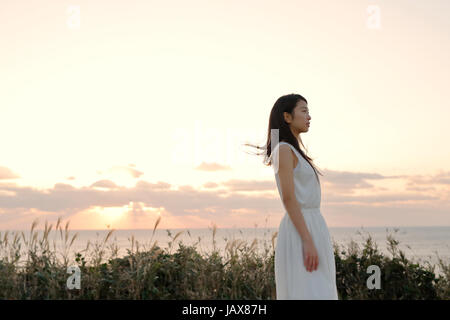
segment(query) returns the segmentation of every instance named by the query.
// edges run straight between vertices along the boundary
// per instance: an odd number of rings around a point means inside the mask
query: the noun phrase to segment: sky
[[[160,216],[159,228],[206,228],[214,224],[219,228],[248,227],[278,227],[284,211],[276,186],[273,169],[242,145],[247,142],[263,145],[266,139],[269,114],[278,96],[296,92],[306,97],[312,119],[309,131],[300,135],[307,152],[323,175],[321,211],[329,227],[354,226],[450,226],[450,102],[450,19],[450,2],[445,0],[239,1],[36,1],[14,0],[0,3],[0,203],[0,230],[29,229],[33,221],[54,223],[60,217],[74,229],[152,229]]]

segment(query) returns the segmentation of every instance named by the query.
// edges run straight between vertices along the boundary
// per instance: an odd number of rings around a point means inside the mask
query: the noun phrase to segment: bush
[[[265,252],[259,255],[255,249],[257,242],[256,238],[250,246],[243,241],[235,240],[228,242],[224,257],[214,248],[212,252],[202,255],[197,250],[196,245],[187,246],[180,242],[176,252],[171,253],[173,243],[180,233],[175,236],[169,244],[169,248],[162,249],[154,243],[151,248],[140,251],[139,244],[132,239],[132,246],[124,257],[117,257],[117,245],[110,245],[110,258],[105,258],[105,246],[113,231],[112,229],[102,242],[94,244],[93,252],[88,256],[89,242],[84,252],[75,252],[74,261],[81,271],[81,288],[69,290],[66,285],[68,276],[67,267],[69,262],[67,251],[76,235],[69,241],[68,222],[65,229],[63,257],[61,261],[56,258],[58,252],[49,250],[48,233],[51,228],[46,225],[43,238],[38,242],[33,223],[28,241],[22,234],[27,250],[26,260],[21,263],[20,238],[16,235],[13,241],[9,242],[8,231],[0,242],[0,299],[223,299],[252,299],[263,300],[276,298],[274,267],[274,240],[276,233],[272,235],[272,246],[268,248],[264,242]],[[407,299],[428,300],[443,299],[448,300],[450,296],[450,265],[439,257],[439,265],[443,273],[438,276],[434,273],[435,266],[419,264],[406,258],[403,252],[398,249],[399,242],[391,235],[387,235],[388,249],[391,256],[382,254],[370,234],[363,242],[362,248],[352,240],[346,248],[333,243],[336,266],[336,277],[339,299],[350,300],[360,299],[367,300],[379,299],[402,300]],[[368,289],[367,282],[368,277],[367,268],[373,264],[381,269],[381,289]],[[60,227],[61,240],[63,238],[62,227]],[[214,226],[213,235],[214,239],[216,229]]]

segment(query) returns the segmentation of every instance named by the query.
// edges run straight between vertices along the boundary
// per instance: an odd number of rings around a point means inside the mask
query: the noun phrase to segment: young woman
[[[337,300],[338,296],[336,284],[336,277],[334,253],[327,225],[320,211],[321,193],[320,183],[317,171],[310,158],[300,149],[299,144],[303,145],[299,134],[309,131],[311,118],[308,107],[307,101],[303,96],[296,94],[281,96],[275,103],[270,113],[267,143],[264,149],[268,160],[275,172],[275,178],[280,198],[286,211],[280,223],[279,227],[275,252],[275,269],[276,299],[303,299],[312,300],[318,299]]]

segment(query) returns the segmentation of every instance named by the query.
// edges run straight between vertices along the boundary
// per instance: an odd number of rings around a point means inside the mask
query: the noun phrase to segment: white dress
[[[318,253],[318,268],[312,272],[308,272],[303,262],[302,239],[286,210],[279,226],[275,254],[275,266],[276,300],[338,300],[336,281],[336,271],[334,253],[327,225],[320,211],[321,189],[312,167],[290,143],[280,142],[274,149],[272,153],[272,164],[279,193],[281,200],[282,195],[278,173],[279,156],[278,151],[280,144],[288,144],[297,156],[299,161],[294,173],[295,194],[300,206],[306,224]]]

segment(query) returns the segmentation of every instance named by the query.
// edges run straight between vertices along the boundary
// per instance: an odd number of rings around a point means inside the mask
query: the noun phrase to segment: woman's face
[[[296,106],[293,110],[293,118],[289,116],[290,121],[290,125],[293,130],[300,133],[309,131],[309,124],[311,120],[311,116],[309,114],[309,110],[307,104],[307,103],[302,100],[299,100]]]

